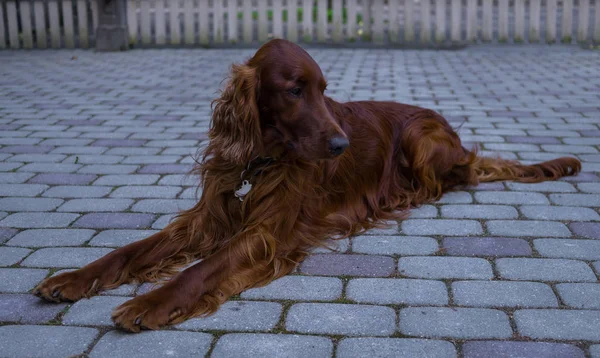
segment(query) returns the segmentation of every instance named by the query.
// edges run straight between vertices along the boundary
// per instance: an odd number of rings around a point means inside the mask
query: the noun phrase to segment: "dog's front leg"
[[[117,326],[127,331],[138,332],[143,328],[157,329],[164,325],[178,323],[194,316],[213,314],[229,296],[256,284],[265,283],[290,272],[304,255],[296,252],[290,254],[278,253],[273,238],[263,230],[255,230],[240,233],[219,250],[202,261],[186,269],[162,286],[146,294],[136,297],[113,310],[112,318]]]

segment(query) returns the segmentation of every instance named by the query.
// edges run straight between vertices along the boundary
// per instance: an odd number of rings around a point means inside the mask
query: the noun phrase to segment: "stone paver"
[[[393,100],[433,109],[446,117],[468,148],[477,143],[481,154],[534,163],[563,156],[578,157],[583,163],[582,174],[542,183],[494,182],[460,188],[409,212],[407,220],[389,221],[391,227],[366,231],[360,236],[333,242],[336,252],[316,248],[294,273],[264,287],[249,290],[229,301],[217,315],[187,322],[176,329],[144,333],[144,337],[113,332],[110,311],[116,303],[150,290],[150,284],[131,284],[101,293],[101,297],[75,303],[48,326],[26,326],[25,332],[8,333],[10,347],[4,340],[7,325],[0,328],[0,356],[30,357],[43,352],[44,357],[79,355],[104,356],[205,355],[205,331],[215,331],[212,356],[417,356],[432,357],[461,356],[543,356],[580,357],[582,353],[600,358],[600,339],[579,332],[584,325],[591,332],[596,321],[588,322],[599,310],[600,248],[600,106],[600,58],[595,51],[574,46],[478,45],[459,51],[421,51],[406,49],[346,49],[308,48],[328,79],[327,95],[339,100]],[[196,204],[199,177],[189,174],[197,150],[206,144],[211,112],[210,101],[216,98],[232,62],[243,62],[255,49],[149,49],[105,54],[76,50],[44,51],[0,51],[0,292],[10,326],[19,314],[40,325],[48,321],[29,291],[47,275],[79,267],[117,248],[145,238],[167,225],[177,211]],[[521,308],[545,313],[546,318],[525,320]],[[510,332],[505,323],[516,309],[517,332]],[[406,317],[411,317],[415,334],[405,334]],[[63,332],[92,332],[89,338]],[[404,315],[422,307],[432,311]],[[532,334],[521,332],[526,321]]]
[[[462,339],[499,338],[508,338],[512,336],[512,332],[507,315],[503,312],[498,310],[478,308],[421,307],[411,307],[400,310],[400,325],[399,329],[402,334],[421,337],[444,337]]]
[[[110,331],[103,336],[94,347],[90,354],[90,357],[103,357],[124,358],[147,357],[187,356],[192,357],[204,356],[208,351],[213,338],[211,334],[194,332],[153,331],[145,332],[136,335],[115,331]]]
[[[49,326],[19,325],[8,325],[0,327],[0,347],[3,356],[9,358],[35,357],[44,358],[60,358],[82,354],[91,345],[98,334],[98,330],[93,328],[75,327]]]
[[[53,319],[66,307],[67,303],[55,304],[46,302],[30,294],[0,294],[0,322],[23,323],[31,324],[36,323],[45,323]]]
[[[210,357],[219,358],[237,357],[242,358],[267,357],[277,357],[294,358],[309,357],[322,358],[331,357],[333,352],[333,343],[329,338],[323,337],[304,335],[280,334],[227,334],[219,338]]]
[[[360,338],[347,338],[343,340],[338,344],[336,356],[340,358],[361,357],[383,358],[384,357],[411,357],[434,358],[452,358],[457,356],[455,347],[452,343],[439,340],[434,340],[403,338],[402,339],[392,338]]]
[[[538,310],[517,310],[514,314],[514,318],[517,325],[517,330],[522,336],[526,336],[536,339],[575,340],[581,340],[600,341],[600,311],[588,310],[568,310],[546,309],[540,309]]]
[[[511,357],[539,357],[558,358],[562,357],[577,358],[582,358],[586,356],[581,349],[574,345],[560,343],[538,342],[482,341],[468,341],[463,344],[463,357],[466,358]]]
[[[319,303],[300,303],[292,306],[289,310],[286,319],[286,327],[289,331],[310,334],[329,334],[355,336],[388,336],[392,334],[396,327],[396,313],[391,307],[359,305]]]

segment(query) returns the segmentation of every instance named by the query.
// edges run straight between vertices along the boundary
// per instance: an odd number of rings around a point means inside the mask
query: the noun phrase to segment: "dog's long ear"
[[[247,65],[233,65],[232,70],[232,75],[230,80],[219,98],[213,101],[214,110],[212,120],[212,127],[209,134],[212,148],[225,159],[238,164],[246,165],[261,151],[262,141],[259,116],[257,104],[257,96],[259,88],[259,79],[256,69]]]

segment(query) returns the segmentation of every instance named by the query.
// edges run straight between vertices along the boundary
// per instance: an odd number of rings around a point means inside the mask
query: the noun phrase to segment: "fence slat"
[[[10,44],[10,48],[16,49],[20,48],[19,38],[18,25],[16,5],[15,1],[10,1],[6,3],[6,7],[8,23],[8,32]]]
[[[338,43],[342,41],[343,26],[342,21],[342,0],[334,0],[332,5],[333,19],[333,25],[332,38],[334,42]]]
[[[62,3],[63,26],[64,30],[65,46],[67,48],[74,48],[75,44],[75,38],[73,18],[72,1],[70,0],[63,0]]]
[[[213,32],[214,42],[220,44],[224,42],[224,25],[223,4],[223,0],[213,0]]]
[[[150,44],[151,40],[151,35],[150,30],[151,32],[150,13],[150,0],[142,0],[140,6],[140,24],[141,40],[142,44]]]
[[[435,33],[436,42],[441,43],[445,41],[446,37],[446,0],[436,0],[436,35]]]
[[[171,0],[167,3],[169,3],[169,18],[170,40],[170,44],[180,44],[181,40],[180,17],[180,4],[179,0]]]
[[[48,10],[50,30],[51,44],[53,48],[59,48],[61,44],[61,38],[59,18],[58,5],[57,1],[49,1],[48,4]]]
[[[372,9],[374,22],[373,27],[373,42],[378,44],[382,44],[384,40],[384,31],[383,27],[384,13],[383,6],[384,8],[383,0],[374,0]]]
[[[572,24],[573,16],[573,0],[562,0],[563,7],[562,20],[562,42],[570,43],[572,40],[572,34],[573,22]]]
[[[595,14],[594,27],[594,31],[593,40],[596,42],[600,42],[600,0],[596,0],[595,5]]]
[[[424,43],[429,43],[431,39],[431,4],[430,0],[421,0],[421,30],[420,41]]]
[[[348,40],[352,41],[356,38],[357,34],[357,7],[356,0],[347,0],[347,27],[346,29],[347,33],[346,35]]]
[[[477,35],[478,30],[477,27],[477,0],[467,0],[467,16],[466,33],[467,41],[472,42],[476,40],[478,36]]]
[[[84,0],[77,0],[77,8],[78,28],[78,32],[79,46],[82,48],[88,48],[89,44],[88,39],[89,36],[88,31],[88,23],[87,2]]]
[[[155,5],[155,37],[156,44],[162,45],[166,43],[166,33],[165,10],[165,5],[164,0],[156,0]]]
[[[541,4],[541,0],[530,0],[530,11],[529,22],[530,26],[529,35],[529,42],[538,42],[540,38],[540,26]]]
[[[493,1],[483,1],[482,6],[483,4],[482,13],[483,11],[482,18],[482,37],[483,41],[487,41],[488,42],[492,40],[493,34]]]
[[[509,5],[508,0],[498,0],[498,41],[502,43],[508,41],[508,35],[509,13],[508,15]]]
[[[137,44],[137,34],[138,30],[137,17],[137,0],[129,0],[127,3],[127,16],[129,39],[130,44]]]
[[[33,48],[32,26],[31,21],[31,10],[29,2],[20,2],[20,8],[19,10],[20,14],[22,31],[23,47],[29,49]]]
[[[578,17],[578,24],[577,41],[583,42],[587,41],[587,37],[589,25],[589,0],[579,0]],[[598,6],[598,1],[596,1],[596,6]]]
[[[228,19],[228,41],[231,43],[238,43],[238,4],[237,0],[228,0],[227,21]]]
[[[414,0],[404,0],[404,37],[405,41],[410,42],[414,42],[415,38],[414,23]]]
[[[184,1],[184,43],[187,45],[194,44],[195,40],[194,27],[194,13],[193,2],[189,1]],[[209,30],[208,25],[208,0],[204,0],[199,2],[200,10],[199,14],[200,18],[199,24],[200,34],[200,42],[203,43],[202,39],[205,38],[208,44],[208,34]]]
[[[209,37],[209,4],[208,0],[200,0],[199,5],[198,11],[199,21],[199,38],[200,44],[204,45],[208,45],[210,40]],[[186,44],[188,43],[192,44],[195,42],[194,37],[194,11],[192,2],[188,5],[189,1],[185,2],[185,6],[184,10],[187,14],[189,11],[191,15],[184,14],[185,28],[184,40]],[[186,35],[189,30],[190,35]]]
[[[273,1],[272,11],[273,21],[273,37],[278,38],[283,38],[283,10],[282,1],[280,0],[278,1]]]
[[[317,42],[325,42],[327,38],[327,22],[328,24],[327,18],[328,14],[327,13],[327,0],[317,0]]]
[[[99,12],[98,14],[98,6],[97,1],[91,1],[90,6],[91,14],[92,28],[92,32],[95,33],[97,28]]]
[[[4,27],[4,13],[3,8],[4,7],[0,6],[0,49],[2,49],[6,48],[6,39]]]
[[[461,11],[462,3],[461,5],[462,0],[452,0],[451,5],[451,39],[453,42],[457,42],[461,40]]]
[[[47,47],[46,25],[44,5],[43,1],[35,1],[33,5],[34,7],[34,17],[36,37],[36,47],[42,49]],[[0,47],[3,41],[0,37]],[[0,8],[0,19],[2,18]],[[4,31],[0,28],[0,32]]]
[[[525,0],[518,0],[514,2],[515,29],[514,38],[514,42],[523,42],[525,38]]]
[[[546,43],[552,43],[556,41],[557,7],[557,0],[547,0],[546,7],[547,7],[546,24]]]
[[[371,0],[362,0],[362,7],[361,11],[363,23],[363,37],[369,39],[371,38],[372,32],[372,19],[371,4]]]
[[[253,25],[252,12],[252,6],[251,1],[243,1],[243,39],[245,43],[251,43],[253,40],[253,28],[252,23]]]
[[[400,24],[399,17],[399,6],[398,1],[390,1],[388,4],[388,29],[389,39],[391,43],[397,43],[400,41],[399,36],[399,28]]]
[[[296,42],[298,41],[298,0],[287,0],[287,38],[289,41]]]
[[[267,4],[267,0],[258,0],[258,39],[261,44],[266,41],[268,37],[268,29],[267,27],[268,23]]]

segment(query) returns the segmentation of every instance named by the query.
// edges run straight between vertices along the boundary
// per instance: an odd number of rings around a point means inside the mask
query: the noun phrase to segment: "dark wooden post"
[[[126,11],[126,0],[97,0],[98,16],[98,27],[96,30],[96,51],[123,51],[128,49],[128,35]]]

